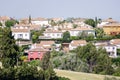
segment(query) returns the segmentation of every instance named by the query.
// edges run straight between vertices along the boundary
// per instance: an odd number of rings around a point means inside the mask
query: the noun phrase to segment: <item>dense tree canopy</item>
[[[5,26],[8,27],[14,26],[17,22],[18,24],[18,21],[14,20],[8,20],[5,22]]]
[[[44,26],[41,30],[37,31],[33,31],[31,32],[32,36],[32,42],[34,43],[38,42],[39,38],[39,36],[42,36],[45,29]]]
[[[95,27],[96,24],[94,20],[92,19],[88,19],[84,22],[87,24],[93,27]]]
[[[100,39],[101,38],[103,38],[105,34],[102,28],[96,28],[95,27],[96,37]]]
[[[56,26],[57,24],[54,20],[50,20],[51,27],[52,26]]]
[[[2,26],[2,23],[0,21],[0,26]]]
[[[65,54],[61,52],[56,53],[56,56],[53,57],[52,60],[52,61],[54,68],[68,70],[77,71],[81,72],[80,71],[84,72],[88,72],[89,70],[88,69],[88,65],[79,58],[77,57],[76,53],[73,53]],[[52,52],[52,54],[53,54],[53,53]],[[55,53],[54,52],[54,54],[55,54]]]
[[[111,60],[108,55],[105,49],[101,48],[96,48],[92,43],[88,43],[86,46],[80,47],[82,46],[79,47],[75,50],[79,58],[80,58],[84,61],[89,65],[89,72],[92,72],[104,74],[112,74],[113,72],[112,63],[111,65]]]
[[[4,67],[11,67],[9,66],[14,67],[15,64],[16,66],[17,61],[17,57],[19,50],[18,46],[15,44],[15,41],[13,36],[12,35],[10,28],[3,28],[5,29],[0,28],[1,33],[0,34],[1,35],[0,38],[0,60],[2,63]]]
[[[69,31],[67,31],[63,33],[63,42],[69,42],[70,40],[70,35]]]

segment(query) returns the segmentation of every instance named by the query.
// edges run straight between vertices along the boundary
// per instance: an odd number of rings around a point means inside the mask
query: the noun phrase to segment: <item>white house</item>
[[[120,39],[112,39],[111,41],[110,39],[110,44],[115,45],[116,45],[117,49],[120,49]]]
[[[87,44],[86,40],[75,40],[71,41],[71,43],[69,45],[69,50],[72,50],[78,47],[79,46],[83,46]]]
[[[30,29],[26,27],[22,28],[24,27],[20,27],[18,28],[11,28],[12,32],[12,34],[16,40],[19,39],[31,40],[30,39],[30,34],[31,36],[30,31]]]
[[[80,32],[81,34],[83,31],[87,33],[88,34],[93,34],[95,37],[95,30],[94,30],[90,28],[76,27],[78,28],[72,29],[69,31],[71,36],[78,36]]]
[[[49,21],[47,19],[43,18],[35,18],[31,20],[31,23],[37,25],[41,25],[41,26],[45,25],[45,26],[49,25]]]
[[[117,47],[116,46],[111,44],[108,42],[97,42],[96,44],[95,42],[95,45],[97,48],[101,47],[105,49],[106,49],[107,53],[108,53],[109,57],[117,57]]]
[[[43,33],[45,37],[54,38],[55,39],[64,37],[63,36],[63,32],[61,31],[44,31],[44,33]]]

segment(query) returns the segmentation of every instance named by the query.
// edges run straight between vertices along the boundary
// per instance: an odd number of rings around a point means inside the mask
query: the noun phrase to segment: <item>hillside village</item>
[[[99,18],[95,17],[95,19],[87,18],[65,18],[67,19],[59,18],[43,18],[39,17],[37,18],[33,18],[30,16],[27,18],[23,18],[18,20],[7,16],[0,16],[0,79],[5,80],[17,80],[51,80],[69,80],[72,78],[68,79],[65,74],[64,77],[59,76],[57,71],[63,70],[75,71],[79,73],[80,72],[99,74],[105,75],[120,76],[120,23],[114,19],[110,18],[103,20]],[[108,79],[112,80],[112,78]],[[105,79],[103,80],[106,80],[106,76]],[[115,79],[117,80],[116,76]]]
[[[11,30],[17,45],[21,46],[28,45],[29,48],[24,51],[24,52],[28,54],[28,59],[26,60],[37,60],[42,58],[43,54],[47,52],[48,51],[52,51],[53,49],[57,51],[63,51],[64,53],[68,53],[72,50],[73,50],[79,46],[83,46],[87,44],[88,42],[92,42],[96,47],[100,47],[105,48],[109,56],[114,58],[118,56],[117,50],[120,49],[120,41],[119,37],[113,37],[114,36],[119,36],[120,32],[120,24],[119,22],[114,20],[111,18],[104,20],[99,19],[99,21],[95,27],[92,26],[85,23],[86,19],[87,20],[89,19],[81,18],[70,18],[66,19],[60,18],[49,18],[51,19],[43,18],[39,18],[41,17],[35,18],[31,18],[31,16],[27,17],[29,18],[25,18],[18,20],[18,23],[13,24],[15,25],[10,26]],[[17,20],[6,16],[1,16],[0,19],[1,26],[2,28],[6,27],[6,22],[12,20]],[[65,32],[69,32],[70,36],[69,40],[66,42],[67,41],[62,41],[63,37],[63,36]],[[100,29],[103,30],[103,33],[98,32],[97,34],[96,29]],[[96,35],[101,35],[101,38],[97,38],[99,37]],[[107,39],[101,39],[105,37]],[[85,38],[89,37],[88,38],[88,39]]]

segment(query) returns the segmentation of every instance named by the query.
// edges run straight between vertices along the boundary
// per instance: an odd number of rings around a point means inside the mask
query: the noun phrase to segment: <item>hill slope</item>
[[[72,80],[104,80],[105,77],[107,77],[105,75],[91,74],[90,73],[74,72],[73,71],[67,71],[67,70],[57,70],[56,68],[55,71],[57,73],[58,76],[66,77]],[[111,77],[110,75],[109,77]],[[107,76],[108,77],[108,76]],[[120,78],[119,79],[120,79]]]

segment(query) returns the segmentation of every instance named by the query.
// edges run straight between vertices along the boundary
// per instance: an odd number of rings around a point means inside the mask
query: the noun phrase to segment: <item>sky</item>
[[[97,17],[103,19],[109,18],[110,17],[116,20],[120,21],[120,0],[0,0],[0,16],[8,16],[19,19],[20,18],[25,18],[31,15],[31,17],[43,17],[47,18],[58,17],[66,18],[71,17],[89,18],[93,18]]]

